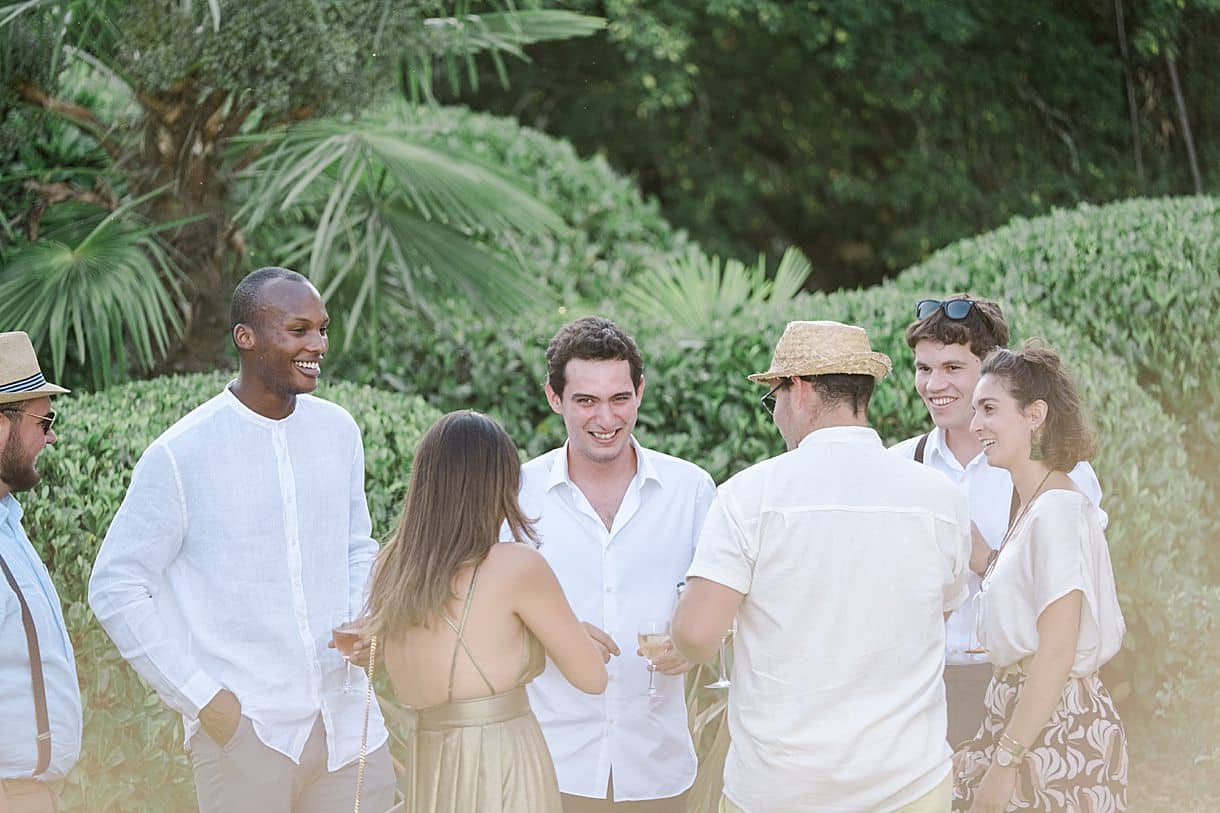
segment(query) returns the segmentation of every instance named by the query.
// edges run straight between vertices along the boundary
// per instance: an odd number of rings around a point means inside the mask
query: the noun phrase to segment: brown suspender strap
[[[1014,485],[1012,492],[1010,502],[1009,527],[1014,522],[1020,507],[1020,499]],[[927,434],[921,436],[916,446],[914,453],[914,461],[920,463],[924,463],[925,451],[929,435]]]
[[[18,598],[23,626],[25,630],[35,707],[35,715],[37,727],[37,742],[38,760],[33,776],[37,776],[45,772],[49,766],[51,755],[51,740],[44,677],[37,633],[32,616],[25,598],[7,564],[0,556],[0,566],[10,586]]]

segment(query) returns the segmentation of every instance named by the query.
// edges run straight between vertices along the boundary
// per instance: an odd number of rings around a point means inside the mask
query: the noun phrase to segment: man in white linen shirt
[[[647,697],[648,661],[637,655],[636,640],[646,621],[668,621],[715,488],[709,475],[694,464],[641,447],[632,435],[645,385],[641,355],[633,339],[608,320],[589,316],[563,326],[548,344],[546,397],[553,410],[563,417],[567,432],[567,443],[524,465],[520,501],[526,516],[535,517],[542,553],[555,572],[574,610],[605,651],[610,681],[604,695],[587,695],[569,685],[552,663],[529,687],[531,705],[539,720],[556,767],[565,813],[595,811],[684,812],[686,792],[696,778],[696,758],[687,725],[683,675],[694,665],[671,652],[656,660],[657,697]]]
[[[948,708],[948,740],[953,748],[976,736],[984,716],[984,698],[993,670],[976,637],[977,597],[981,578],[994,551],[998,548],[1010,523],[1014,492],[1009,471],[989,465],[976,435],[969,429],[973,416],[972,395],[980,377],[981,361],[993,350],[1008,344],[1009,328],[998,303],[960,293],[943,300],[921,300],[916,306],[916,320],[906,329],[906,340],[915,357],[915,386],[935,426],[929,433],[905,440],[890,449],[894,454],[921,462],[942,473],[968,494],[972,523],[972,549],[969,578],[970,597],[948,620],[945,678]],[[1068,475],[1095,505],[1100,505],[1101,487],[1088,461],[1082,461]],[[1107,518],[1099,512],[1103,528]]]
[[[965,599],[970,524],[965,496],[937,472],[887,453],[865,415],[876,382],[890,371],[890,359],[872,351],[863,329],[834,322],[791,322],[778,342],[769,371],[749,377],[771,388],[763,402],[774,396],[773,417],[789,451],[744,470],[722,485],[707,518],[671,629],[676,648],[693,661],[710,655],[736,616],[735,654],[728,713],[731,742],[725,766],[722,810],[755,813],[802,811],[945,813],[951,805],[950,750],[945,739],[944,652],[945,616]]]
[[[184,720],[201,813],[333,813],[353,806],[365,694],[364,673],[353,669],[353,691],[344,693],[345,661],[331,646],[331,629],[361,613],[368,574],[377,551],[363,489],[364,461],[360,432],[348,412],[313,395],[326,349],[329,319],[317,290],[295,271],[267,267],[249,274],[236,288],[231,306],[232,336],[241,360],[238,379],[171,427],[145,451],[135,469],[129,490],[104,540],[90,581],[89,604],[125,659]],[[364,810],[382,812],[393,804],[394,779],[383,719],[373,702],[368,729],[369,759],[361,801]]]
[[[32,343],[25,332],[0,332],[0,571],[0,720],[0,811],[7,813],[54,813],[58,808],[53,784],[71,771],[79,756],[82,728],[82,708],[73,650],[57,593],[49,572],[21,526],[22,509],[13,495],[34,487],[41,479],[35,464],[42,451],[56,440],[51,396],[69,391],[47,381],[40,370]]]

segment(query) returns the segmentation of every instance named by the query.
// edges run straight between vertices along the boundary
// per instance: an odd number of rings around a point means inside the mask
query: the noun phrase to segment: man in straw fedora
[[[81,742],[82,710],[73,652],[57,592],[48,572],[21,525],[22,510],[13,494],[30,489],[41,479],[36,467],[38,455],[56,439],[51,396],[69,391],[44,379],[31,342],[25,332],[0,332],[0,566],[5,580],[0,586],[0,811],[19,813],[49,813],[58,809],[52,783],[64,777],[77,761]]]
[[[693,661],[709,657],[736,617],[735,655],[728,712],[731,742],[724,773],[723,811],[948,811],[950,804],[950,751],[945,739],[944,618],[965,599],[970,539],[967,499],[941,474],[887,452],[865,416],[875,383],[890,372],[890,358],[872,351],[862,328],[826,321],[788,323],[768,370],[748,377],[769,389],[764,399],[789,451],[744,470],[720,486],[703,530],[671,628],[676,648]]]

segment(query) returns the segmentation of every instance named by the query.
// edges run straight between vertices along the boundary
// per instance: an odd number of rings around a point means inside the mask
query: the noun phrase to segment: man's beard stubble
[[[20,492],[28,490],[39,482],[40,476],[35,468],[34,459],[25,459],[23,455],[18,434],[14,425],[0,453],[0,480],[6,484],[11,492]]]

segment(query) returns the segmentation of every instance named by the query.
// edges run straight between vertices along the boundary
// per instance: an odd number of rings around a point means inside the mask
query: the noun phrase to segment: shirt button
[[[605,593],[609,594],[614,592],[614,590],[613,586],[606,586],[605,589]]]

